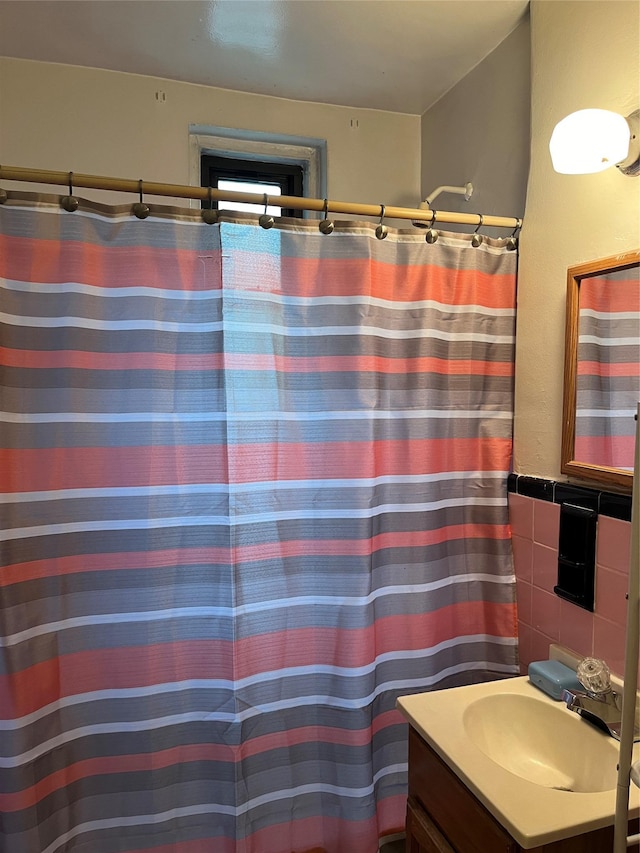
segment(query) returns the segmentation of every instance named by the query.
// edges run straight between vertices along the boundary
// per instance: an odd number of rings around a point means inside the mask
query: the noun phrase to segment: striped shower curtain
[[[0,571],[0,850],[12,853],[376,853],[379,838],[403,828],[406,789],[406,727],[394,706],[398,695],[516,674],[515,608],[506,497],[511,452],[515,258],[498,239],[473,249],[467,236],[445,234],[432,246],[418,232],[392,230],[381,242],[367,223],[342,223],[327,237],[314,224],[285,220],[266,232],[249,216],[207,226],[195,212],[158,207],[142,222],[123,209],[82,202],[78,212],[64,212],[54,197],[12,193],[0,208],[2,559]]]

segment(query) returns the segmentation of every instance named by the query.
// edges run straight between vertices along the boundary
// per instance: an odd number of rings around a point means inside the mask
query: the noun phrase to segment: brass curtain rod
[[[0,179],[15,181],[47,184],[131,193],[202,200],[229,201],[241,201],[263,205],[267,202],[285,208],[323,212],[327,211],[354,216],[380,217],[382,213],[387,218],[430,222],[459,224],[516,229],[521,228],[522,220],[517,218],[408,208],[345,202],[287,196],[269,196],[264,194],[228,191],[191,186],[57,171],[34,169],[0,165]]]

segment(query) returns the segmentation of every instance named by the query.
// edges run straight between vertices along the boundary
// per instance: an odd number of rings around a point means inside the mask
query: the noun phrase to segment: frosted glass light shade
[[[628,156],[630,136],[629,126],[624,116],[610,111],[598,109],[585,109],[573,113],[564,118],[556,125],[549,144],[552,162],[555,171],[566,174],[583,174],[600,172],[624,160]]]

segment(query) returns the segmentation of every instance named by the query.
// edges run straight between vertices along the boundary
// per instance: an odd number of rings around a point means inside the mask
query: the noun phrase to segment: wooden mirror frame
[[[574,458],[576,417],[577,365],[579,326],[579,300],[580,286],[582,279],[633,267],[640,263],[640,249],[592,261],[568,268],[567,279],[564,374],[562,447],[561,452],[561,470],[564,474],[631,492],[633,485],[633,473],[614,468],[600,466],[578,461]]]

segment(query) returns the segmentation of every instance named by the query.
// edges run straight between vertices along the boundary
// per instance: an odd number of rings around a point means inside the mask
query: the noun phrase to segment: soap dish
[[[584,689],[578,680],[575,672],[564,664],[554,660],[531,662],[528,668],[528,675],[531,683],[550,697],[556,700],[562,700],[562,694],[565,689],[573,691],[583,691]]]

